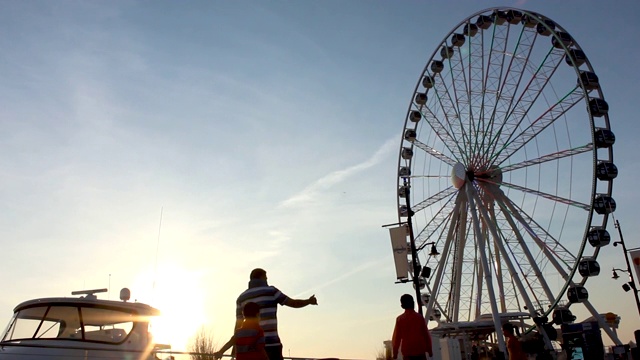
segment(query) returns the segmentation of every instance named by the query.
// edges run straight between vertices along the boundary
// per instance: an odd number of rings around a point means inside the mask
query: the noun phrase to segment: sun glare
[[[140,275],[132,289],[132,299],[148,304],[160,310],[162,315],[153,321],[150,329],[156,343],[171,345],[172,349],[178,351],[186,351],[189,341],[206,321],[204,307],[204,294],[198,274],[173,264],[166,264],[159,268],[155,274],[151,272]]]

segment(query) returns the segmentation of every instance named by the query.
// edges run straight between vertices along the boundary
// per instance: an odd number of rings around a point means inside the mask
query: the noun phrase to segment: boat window
[[[136,314],[126,312],[119,310],[106,308],[63,306],[41,306],[20,310],[14,317],[4,336],[3,341],[31,339],[59,339],[80,340],[111,343],[120,343],[124,341],[132,330],[136,319]]]
[[[115,343],[123,342],[133,328],[135,318],[135,314],[110,309],[98,308],[82,308],[82,319],[84,326],[84,332],[85,340]]]
[[[5,341],[18,339],[41,338],[57,338],[62,326],[60,319],[52,319],[48,317],[47,311],[48,307],[44,306],[42,307],[37,307],[24,309],[15,315],[15,319],[13,325],[3,339]]]

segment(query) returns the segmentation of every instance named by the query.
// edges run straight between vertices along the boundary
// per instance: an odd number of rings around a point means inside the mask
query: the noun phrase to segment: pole
[[[417,250],[415,244],[414,236],[412,226],[412,218],[413,212],[410,206],[410,194],[409,185],[406,188],[406,199],[407,213],[407,224],[409,232],[411,255],[412,266],[413,274],[413,284],[415,291],[416,296],[416,300],[418,307],[418,313],[423,317],[422,303],[420,289],[420,284],[419,280],[420,272],[420,266],[418,265]]]
[[[620,238],[619,242],[622,246],[625,259],[627,265],[627,269],[629,276],[631,285],[634,292],[635,300],[639,315],[640,315],[640,298],[638,294],[638,290],[632,274],[632,269],[627,254],[627,249],[623,237],[620,225],[618,220],[615,220],[615,226],[618,230]],[[614,242],[614,246],[617,245],[618,242]]]

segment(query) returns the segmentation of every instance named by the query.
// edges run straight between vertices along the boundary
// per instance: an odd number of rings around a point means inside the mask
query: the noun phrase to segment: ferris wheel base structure
[[[397,178],[397,200],[398,226],[390,229],[398,282],[412,282],[419,302],[424,304],[427,317],[439,323],[432,332],[446,335],[492,331],[500,351],[505,352],[501,323],[515,322],[525,331],[540,334],[548,351],[553,349],[558,329],[576,323],[571,306],[583,306],[598,326],[617,345],[621,344],[616,333],[589,300],[587,281],[600,273],[598,254],[612,241],[607,226],[617,206],[611,191],[619,170],[612,159],[615,136],[610,127],[607,104],[597,75],[584,51],[568,31],[546,16],[521,9],[499,7],[483,10],[467,18],[454,27],[435,48],[416,84],[404,122],[398,157]]]

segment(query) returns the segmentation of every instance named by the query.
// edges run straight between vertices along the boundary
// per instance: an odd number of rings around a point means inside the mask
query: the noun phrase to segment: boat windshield
[[[125,309],[115,309],[103,307],[88,307],[55,305],[53,306],[38,306],[26,308],[16,312],[3,336],[2,341],[8,341],[34,339],[63,339],[110,343],[122,343],[131,332],[138,317],[134,312],[129,312]]]

